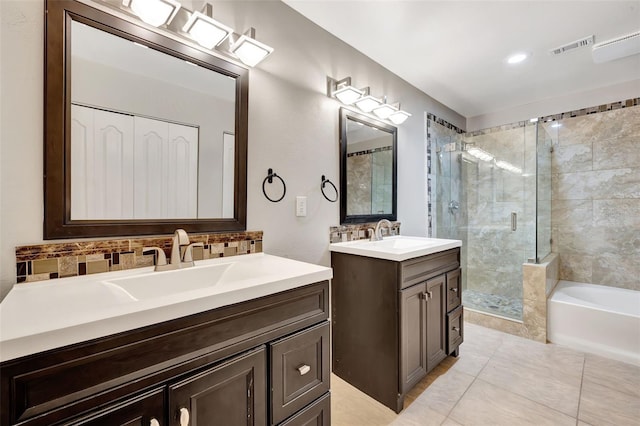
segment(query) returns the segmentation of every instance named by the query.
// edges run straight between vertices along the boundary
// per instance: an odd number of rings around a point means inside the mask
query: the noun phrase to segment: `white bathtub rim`
[[[600,285],[598,284],[594,284],[560,280],[555,287],[548,299],[548,303],[557,303],[587,308],[622,316],[640,319],[640,311],[636,314],[632,313],[618,311],[611,308],[582,299],[575,298],[566,294],[560,294],[565,287],[586,286],[596,286],[600,288],[620,293],[628,293],[626,292],[639,293],[638,291],[627,289]],[[554,295],[559,297],[554,299]]]

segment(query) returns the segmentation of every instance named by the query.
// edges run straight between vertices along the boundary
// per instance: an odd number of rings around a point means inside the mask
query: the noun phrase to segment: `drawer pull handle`
[[[150,421],[150,426],[160,426],[160,424],[158,420],[154,418],[153,417]]]
[[[308,365],[303,365],[297,368],[301,376],[307,374],[311,369],[312,368]]]
[[[179,411],[180,417],[180,426],[188,426],[189,424],[190,417],[189,410],[186,408],[180,408],[180,413]]]
[[[455,288],[451,288],[450,291],[458,293],[456,292],[458,292],[458,288],[454,287]]]

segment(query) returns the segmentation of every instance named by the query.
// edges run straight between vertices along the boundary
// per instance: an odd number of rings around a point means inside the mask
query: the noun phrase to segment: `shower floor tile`
[[[500,295],[486,293],[470,289],[466,289],[462,291],[463,299],[463,303],[466,307],[484,312],[522,321],[523,305],[521,298],[512,298]]]

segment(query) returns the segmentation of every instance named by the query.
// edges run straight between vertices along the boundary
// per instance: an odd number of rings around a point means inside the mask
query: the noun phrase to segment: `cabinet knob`
[[[301,376],[307,374],[311,369],[312,368],[308,365],[301,365],[301,366],[297,368]]]
[[[454,326],[453,328],[452,326],[452,331],[457,332],[459,331],[459,328]]]
[[[153,417],[150,421],[150,426],[160,426],[160,424],[158,420],[154,418]]]
[[[190,417],[189,410],[186,408],[180,408],[179,414],[180,416],[180,426],[188,426],[189,424]]]
[[[458,288],[456,287],[454,287],[449,290],[456,293],[458,292]]]

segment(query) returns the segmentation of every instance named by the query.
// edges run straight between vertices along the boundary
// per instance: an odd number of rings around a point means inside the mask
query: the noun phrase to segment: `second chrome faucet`
[[[155,270],[158,271],[166,271],[194,266],[193,253],[193,247],[203,247],[203,243],[190,243],[189,237],[185,230],[181,229],[176,229],[172,238],[172,246],[171,250],[170,263],[167,263],[166,255],[162,249],[158,247],[144,247],[143,251],[155,250],[157,256]],[[183,254],[182,247],[186,247]]]

